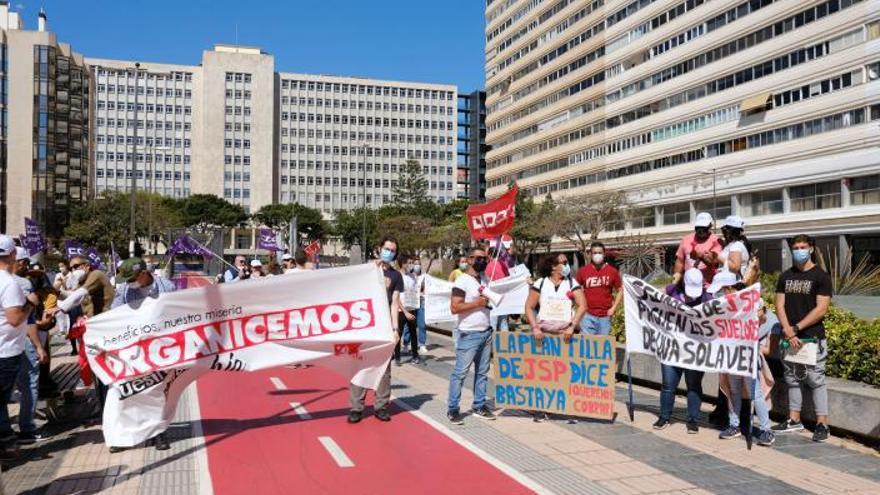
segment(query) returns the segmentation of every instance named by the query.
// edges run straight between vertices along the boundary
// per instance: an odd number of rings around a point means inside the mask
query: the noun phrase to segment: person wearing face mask
[[[69,263],[65,260],[61,260],[58,265],[58,272],[55,277],[53,284],[54,288],[58,291],[58,295],[59,299],[63,299],[69,296],[79,286],[79,280],[73,274],[70,268]],[[69,316],[71,321],[75,321],[82,312],[78,305],[71,309]],[[70,356],[78,356],[77,343],[77,339],[69,339],[71,347]]]
[[[501,279],[509,276],[509,269],[506,263],[499,259],[499,253],[498,249],[493,247],[489,249],[489,261],[484,272],[489,282]],[[490,322],[494,331],[509,331],[508,315],[501,315],[491,319]]]
[[[584,334],[593,335],[609,335],[611,328],[611,318],[623,300],[622,281],[618,270],[613,266],[605,261],[605,246],[600,242],[596,241],[591,244],[589,253],[590,263],[579,269],[575,278],[583,289],[587,307],[586,315],[580,320],[580,329]]]
[[[497,418],[487,404],[487,392],[488,375],[492,342],[492,331],[490,320],[489,299],[482,293],[489,282],[484,273],[488,262],[486,251],[478,247],[472,249],[467,260],[468,270],[458,277],[453,286],[450,307],[451,313],[457,316],[456,329],[454,333],[455,345],[455,364],[450,379],[447,412],[447,418],[451,423],[459,425],[464,423],[464,418],[459,409],[462,387],[472,363],[475,367],[474,390],[472,410],[473,415],[482,419],[493,420]]]
[[[394,352],[395,364],[401,367],[401,341],[410,345],[411,359],[410,363],[416,365],[420,364],[417,327],[416,314],[419,304],[416,286],[416,277],[412,272],[410,259],[406,257],[401,257],[400,262],[400,271],[404,285],[404,294],[416,295],[409,298],[404,297],[401,301],[403,310],[399,316],[400,327],[398,329],[399,339]]]
[[[807,365],[783,361],[785,382],[788,388],[789,418],[772,429],[778,433],[803,430],[801,421],[802,394],[808,390],[812,395],[817,422],[812,441],[825,442],[829,436],[828,419],[828,404],[825,371],[827,355],[827,341],[823,319],[828,310],[832,295],[832,282],[830,276],[815,263],[815,241],[808,235],[798,235],[791,240],[793,266],[782,274],[777,283],[775,300],[777,315],[782,328],[782,336],[795,353],[807,342],[817,345],[816,365]]]
[[[427,354],[426,340],[427,336],[425,317],[425,299],[424,295],[426,274],[422,273],[422,266],[419,257],[413,257],[410,261],[410,267],[408,271],[414,281],[419,303],[417,308],[410,310],[416,315],[416,323],[418,338],[418,349],[419,355],[423,356]],[[409,345],[409,334],[405,333],[403,337],[403,346]]]
[[[161,294],[175,291],[176,287],[172,282],[157,275],[150,268],[145,261],[140,258],[135,257],[125,260],[119,267],[117,277],[117,290],[111,308],[127,305],[137,308],[146,298],[158,298]],[[166,434],[163,430],[146,443],[151,444],[158,450],[167,450],[171,447]],[[119,452],[126,449],[121,447],[110,446],[110,453]],[[156,386],[164,386],[162,383]]]
[[[464,256],[459,256],[456,267],[450,274],[448,278],[448,281],[453,283],[456,282],[457,278],[468,271],[469,268],[468,257]]]
[[[750,242],[744,234],[744,221],[740,217],[733,215],[729,215],[724,221],[721,228],[724,246],[717,260],[720,265],[718,272],[726,271],[734,273],[737,277],[737,280],[742,280],[746,278],[748,274],[751,254],[752,250]]]
[[[404,289],[403,278],[399,271],[394,268],[393,264],[397,257],[398,243],[395,238],[386,235],[379,244],[379,258],[376,262],[377,266],[382,269],[390,311],[392,329],[396,346],[400,340],[398,335],[400,312],[402,308],[400,296]],[[375,392],[374,414],[377,419],[384,422],[391,421],[391,415],[388,407],[391,391],[391,369],[390,362],[386,369]],[[353,424],[362,421],[367,389],[351,383],[349,389],[350,411],[347,418],[348,423]]]
[[[703,274],[704,285],[708,286],[711,282],[717,267],[717,257],[722,252],[722,247],[718,238],[711,230],[713,222],[712,216],[706,212],[702,212],[697,215],[694,225],[694,232],[685,236],[681,241],[676,253],[676,259],[673,274],[673,284],[678,284],[681,280],[685,271],[691,268],[699,268]]]
[[[83,314],[88,317],[92,317],[109,310],[114,298],[115,291],[113,286],[106,274],[102,271],[92,267],[88,259],[79,255],[71,259],[71,266],[72,272],[75,278],[79,279],[79,287],[86,289],[89,296],[83,300],[82,305]]]
[[[563,335],[566,341],[570,340],[588,307],[583,292],[578,282],[571,277],[571,271],[566,254],[552,254],[542,259],[538,267],[538,272],[542,277],[535,281],[530,289],[524,311],[535,339],[540,345],[544,334]],[[549,416],[542,411],[533,416],[534,422],[545,422]]]

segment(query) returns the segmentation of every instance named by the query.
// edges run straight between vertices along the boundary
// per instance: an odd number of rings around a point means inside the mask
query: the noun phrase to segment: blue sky
[[[35,29],[37,12],[41,6],[46,8],[50,29],[86,56],[188,64],[198,64],[203,50],[217,43],[234,43],[237,23],[239,44],[258,46],[275,57],[276,70],[456,84],[464,93],[483,87],[483,0],[240,0],[236,2],[228,0],[66,0],[12,1],[13,8],[22,12],[28,29]]]

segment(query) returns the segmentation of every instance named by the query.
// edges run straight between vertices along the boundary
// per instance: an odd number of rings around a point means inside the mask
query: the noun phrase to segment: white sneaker
[[[423,345],[419,347],[419,351],[420,355],[424,355],[428,353],[428,350],[426,346],[424,345]]]

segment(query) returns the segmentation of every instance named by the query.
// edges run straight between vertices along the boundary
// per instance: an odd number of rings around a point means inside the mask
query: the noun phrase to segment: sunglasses
[[[74,270],[87,265],[87,263],[78,263],[70,266],[71,269],[75,269]]]

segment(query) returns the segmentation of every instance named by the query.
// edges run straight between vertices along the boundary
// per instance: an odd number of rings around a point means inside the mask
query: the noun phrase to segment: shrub
[[[859,319],[851,312],[832,306],[824,320],[828,342],[828,356],[826,364],[826,375],[850,380],[863,382],[871,385],[880,386],[880,320],[867,321]]]

